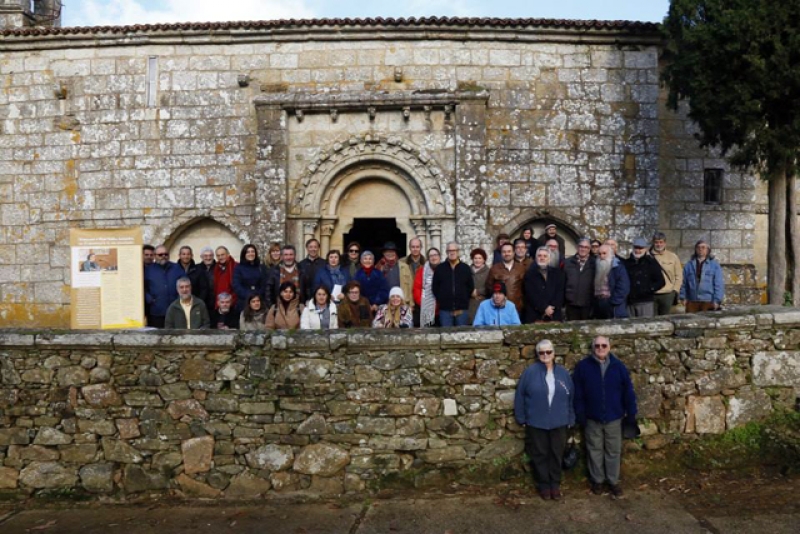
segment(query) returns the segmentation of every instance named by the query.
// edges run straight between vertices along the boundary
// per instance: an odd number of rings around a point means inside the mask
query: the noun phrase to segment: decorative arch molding
[[[300,178],[293,192],[290,214],[296,217],[320,217],[324,212],[325,206],[330,207],[332,191],[338,190],[335,186],[348,177],[353,178],[350,168],[367,168],[371,165],[373,169],[382,170],[382,176],[392,181],[410,194],[409,200],[416,202],[419,216],[455,216],[455,198],[445,175],[435,161],[426,151],[396,136],[366,135],[352,137],[321,151]]]
[[[222,225],[229,230],[245,243],[251,242],[249,231],[240,224],[239,220],[220,210],[212,209],[198,209],[196,210],[188,210],[171,218],[167,224],[157,228],[153,235],[152,242],[155,244],[171,243],[175,237],[179,235],[192,226],[204,220],[209,220]]]
[[[514,217],[501,227],[499,233],[506,233],[513,236],[522,230],[523,227],[536,220],[546,219],[554,221],[561,227],[572,233],[572,237],[576,240],[582,236],[590,235],[589,228],[579,222],[574,222],[574,218],[571,217],[564,212],[556,208],[534,207],[523,209]]]

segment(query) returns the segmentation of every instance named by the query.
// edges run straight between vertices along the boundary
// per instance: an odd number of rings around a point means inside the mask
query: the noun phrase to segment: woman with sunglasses
[[[355,241],[351,241],[345,249],[345,253],[341,260],[341,266],[347,273],[350,279],[354,279],[356,273],[360,267],[360,263],[361,247],[359,243]]]
[[[530,461],[538,492],[542,499],[560,500],[562,496],[560,488],[562,469],[562,460],[567,440],[568,427],[575,425],[575,415],[573,406],[574,388],[569,372],[562,366],[555,363],[554,347],[551,341],[546,339],[539,342],[536,346],[538,361],[531,365],[523,372],[516,389],[514,413],[516,421],[525,428],[525,449]]]

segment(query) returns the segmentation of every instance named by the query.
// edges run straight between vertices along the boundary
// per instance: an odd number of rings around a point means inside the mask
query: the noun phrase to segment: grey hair
[[[551,253],[550,249],[545,246],[541,246],[543,247],[539,247],[536,251],[537,256],[540,251],[544,251],[548,254],[548,258],[551,254]]]
[[[455,241],[451,241],[447,243],[446,248],[448,248],[452,245],[456,247],[456,248],[460,250],[460,245]]]
[[[231,294],[226,292],[222,292],[217,295],[217,301],[222,298],[232,298],[232,296]]]
[[[549,348],[554,350],[554,347],[552,343],[549,339],[544,339],[537,343],[535,350],[537,357],[540,351],[540,349],[549,347]]]
[[[658,240],[662,240],[666,241],[666,235],[664,232],[658,231],[654,233],[653,237],[653,241]]]
[[[584,238],[580,238],[577,242],[577,245],[580,245],[581,243],[585,243],[590,246],[591,246],[591,240],[587,237],[582,237]]]
[[[176,282],[176,288],[182,283],[186,283],[188,282],[191,286],[191,280],[189,277],[183,276],[184,277],[180,277]]]
[[[360,257],[360,259],[362,259],[368,256],[373,258],[374,261],[375,256],[371,251],[367,250],[366,250],[364,251],[363,251]]]
[[[206,253],[207,252],[215,253],[214,252],[214,251],[210,246],[206,246],[202,248],[200,252],[201,255]]]

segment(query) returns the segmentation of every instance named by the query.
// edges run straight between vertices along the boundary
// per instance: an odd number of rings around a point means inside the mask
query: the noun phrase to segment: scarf
[[[436,305],[436,301],[432,291],[432,282],[434,270],[427,261],[423,268],[422,283],[422,290],[420,323],[422,327],[432,326],[435,321]]]
[[[363,266],[361,268],[367,277],[368,278],[372,277],[371,276],[371,274],[375,267],[374,268],[374,265],[368,268]]]
[[[327,268],[330,275],[332,281],[334,285],[344,286],[346,282],[346,279],[339,266],[333,267],[328,264]]]
[[[401,320],[401,306],[397,306],[387,305],[385,313],[383,319],[383,328],[399,328]]]

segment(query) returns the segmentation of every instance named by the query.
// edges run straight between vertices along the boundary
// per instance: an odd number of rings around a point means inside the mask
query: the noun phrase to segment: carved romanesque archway
[[[374,191],[375,202],[381,204],[380,189],[402,193],[402,200],[385,206],[385,216],[396,218],[398,227],[408,235],[422,235],[426,244],[441,246],[441,220],[455,218],[455,201],[449,181],[431,156],[411,143],[398,137],[382,136],[357,136],[337,143],[327,150],[322,150],[298,181],[291,196],[292,201],[289,207],[290,218],[297,227],[294,233],[304,241],[312,237],[320,237],[323,250],[342,247],[341,238],[353,225],[354,213],[340,214],[341,203],[357,190],[371,187]],[[397,210],[397,216],[392,215],[393,210]]]

